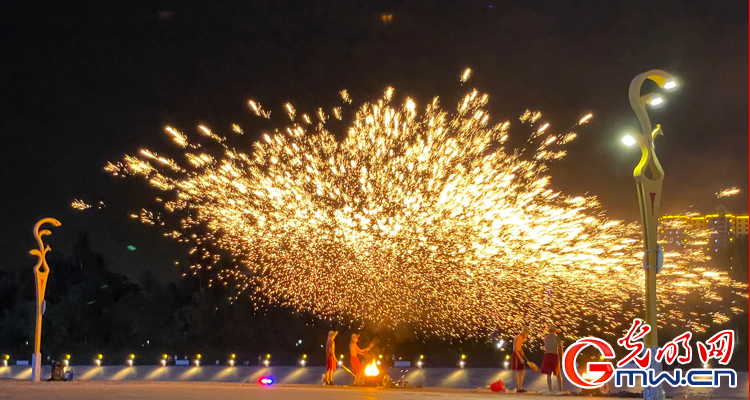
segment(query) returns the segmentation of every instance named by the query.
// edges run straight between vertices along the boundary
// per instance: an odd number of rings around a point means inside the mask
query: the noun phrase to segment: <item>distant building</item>
[[[734,241],[742,238],[740,237],[750,235],[749,215],[738,215],[727,213],[725,206],[718,206],[715,214],[701,215],[667,215],[660,217],[660,221],[665,222],[669,220],[680,219],[693,228],[704,229],[710,232],[710,236],[705,249],[708,253],[716,253]],[[678,243],[688,238],[683,236],[686,232],[683,230],[669,229],[667,226],[660,228],[660,236],[664,237],[668,243]]]

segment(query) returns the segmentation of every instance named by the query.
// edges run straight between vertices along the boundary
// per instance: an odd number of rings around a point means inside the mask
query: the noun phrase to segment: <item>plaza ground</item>
[[[543,399],[591,399],[591,397],[565,396],[546,396],[531,394],[500,394],[484,390],[470,389],[421,388],[407,389],[387,389],[342,387],[330,388],[308,385],[275,385],[267,388],[256,384],[193,382],[150,382],[138,381],[122,382],[100,381],[48,382],[35,383],[27,381],[5,379],[0,381],[0,400],[28,400],[37,399],[52,400],[56,399],[65,400],[131,400],[136,399],[153,400],[194,400],[203,399],[246,400],[250,399],[273,400],[301,399],[306,400],[341,400],[345,399],[382,400],[477,399],[504,398],[536,400]]]

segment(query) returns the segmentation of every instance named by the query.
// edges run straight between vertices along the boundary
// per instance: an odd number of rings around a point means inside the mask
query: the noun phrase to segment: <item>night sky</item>
[[[169,2],[16,2],[3,6],[0,31],[0,169],[2,173],[0,235],[0,268],[32,268],[35,259],[27,254],[35,245],[31,230],[37,219],[51,215],[63,221],[48,240],[54,250],[68,251],[81,233],[87,233],[113,269],[135,277],[147,269],[165,280],[178,276],[185,249],[162,237],[160,231],[127,218],[156,195],[140,181],[111,178],[101,167],[144,146],[160,152],[172,149],[162,127],[169,124],[192,136],[201,122],[225,136],[234,122],[244,127],[246,149],[266,126],[245,106],[248,98],[256,99],[273,111],[279,125],[284,124],[282,105],[290,100],[301,113],[340,105],[338,91],[347,88],[355,104],[379,98],[387,85],[395,86],[397,102],[411,95],[422,106],[435,95],[443,96],[443,105],[450,109],[464,89],[457,80],[467,66],[475,70],[469,85],[489,94],[494,121],[515,120],[527,109],[540,110],[553,127],[566,128],[590,111],[595,117],[567,147],[568,157],[551,165],[552,186],[570,194],[596,194],[611,217],[633,220],[639,217],[632,171],[639,158],[639,150],[624,148],[619,137],[639,127],[626,97],[631,78],[651,68],[665,69],[680,79],[681,91],[667,95],[668,106],[651,113],[653,122],[662,124],[665,136],[657,139],[657,152],[665,171],[662,212],[711,211],[721,202],[734,212],[747,212],[748,196],[748,1],[376,1],[277,1]],[[102,210],[74,211],[69,205],[76,197],[93,204],[101,200],[108,206]],[[739,197],[717,200],[715,191],[737,185],[744,191]],[[382,14],[393,15],[389,23],[383,23]]]

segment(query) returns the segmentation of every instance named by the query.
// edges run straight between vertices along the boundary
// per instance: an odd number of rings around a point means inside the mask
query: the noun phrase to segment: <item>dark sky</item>
[[[490,108],[496,120],[515,119],[527,108],[542,111],[553,126],[566,127],[591,110],[596,117],[568,147],[569,156],[552,166],[553,187],[572,194],[595,194],[611,216],[635,221],[638,214],[632,171],[639,157],[637,150],[624,148],[618,141],[624,132],[638,127],[627,99],[628,84],[635,75],[655,67],[669,71],[680,79],[682,90],[668,96],[668,106],[652,114],[652,120],[662,124],[665,136],[657,140],[657,151],[666,173],[662,211],[676,213],[692,205],[698,211],[712,211],[719,202],[712,194],[723,187],[740,186],[744,194],[721,202],[735,212],[747,212],[748,196],[748,1],[438,1],[274,1],[196,2],[14,2],[5,6],[0,19],[0,169],[4,181],[0,190],[0,268],[31,268],[34,259],[26,254],[35,244],[30,230],[37,219],[53,215],[63,222],[48,241],[55,250],[67,251],[80,233],[85,231],[115,270],[135,276],[147,268],[164,278],[176,277],[180,269],[172,264],[183,251],[154,228],[141,225],[126,217],[155,195],[141,183],[110,178],[101,167],[141,147],[169,150],[162,126],[171,124],[190,134],[201,122],[224,134],[235,121],[245,128],[248,148],[261,127],[245,104],[252,97],[279,114],[285,101],[292,101],[299,111],[338,105],[338,91],[347,88],[356,102],[378,98],[387,85],[395,86],[398,100],[410,94],[423,104],[435,94],[457,100],[459,74],[467,67],[474,69],[471,85],[490,95]],[[68,206],[74,198],[107,203],[105,211],[75,212]],[[380,20],[383,13],[393,15],[390,25]]]

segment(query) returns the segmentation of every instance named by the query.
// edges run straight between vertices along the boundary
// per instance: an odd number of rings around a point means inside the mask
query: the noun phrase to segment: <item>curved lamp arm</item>
[[[631,82],[629,89],[629,101],[641,125],[641,134],[633,138],[641,149],[642,157],[639,163],[634,170],[634,176],[637,181],[647,180],[652,181],[662,181],[664,174],[663,170],[656,156],[654,148],[654,140],[656,136],[663,133],[659,125],[653,130],[645,105],[657,97],[654,93],[641,96],[640,92],[643,84],[646,80],[650,80],[656,83],[661,89],[671,89],[667,86],[670,82],[674,85],[674,78],[668,73],[662,70],[650,70],[635,77]],[[646,176],[646,167],[650,173],[650,177]]]
[[[37,297],[40,308],[43,301],[46,284],[47,276],[49,273],[49,268],[46,259],[46,254],[50,249],[49,245],[45,246],[42,239],[43,236],[52,234],[49,230],[39,230],[43,225],[49,223],[56,227],[61,226],[61,223],[57,220],[53,218],[44,218],[35,224],[33,232],[38,243],[39,249],[31,249],[30,254],[37,256],[38,260],[36,265],[34,268],[34,272],[36,277],[38,297]]]

